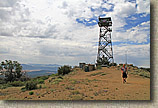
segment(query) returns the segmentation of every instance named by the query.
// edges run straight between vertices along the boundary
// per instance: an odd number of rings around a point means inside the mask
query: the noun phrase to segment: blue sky
[[[0,0],[0,56],[0,60],[10,59],[19,61],[20,63],[55,64],[61,64],[78,65],[79,62],[95,63],[96,59],[99,36],[98,17],[111,17],[113,22],[112,31],[112,38],[114,57],[114,61],[117,63],[125,63],[125,50],[128,51],[128,62],[138,66],[146,67],[150,67],[150,0],[72,0],[21,0]]]

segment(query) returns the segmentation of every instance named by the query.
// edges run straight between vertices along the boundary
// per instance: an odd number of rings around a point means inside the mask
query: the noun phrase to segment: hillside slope
[[[122,83],[121,72],[119,68],[118,67],[114,67],[108,68],[105,67],[101,69],[89,72],[84,72],[84,71],[80,69],[76,69],[72,72],[69,74],[62,77],[54,76],[49,77],[49,79],[45,80],[45,84],[42,85],[42,89],[30,90],[34,92],[34,94],[33,95],[29,95],[29,91],[22,92],[20,89],[22,88],[20,87],[10,87],[6,89],[1,90],[0,93],[0,99],[7,100],[150,100],[150,78],[148,78],[132,74],[129,73],[126,85]]]

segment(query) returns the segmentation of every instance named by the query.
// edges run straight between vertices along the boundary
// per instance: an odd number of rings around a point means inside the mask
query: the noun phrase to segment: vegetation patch
[[[94,85],[94,87],[98,87],[98,85]]]
[[[96,96],[98,96],[100,94],[97,92],[92,93]]]
[[[65,89],[72,90],[74,90],[74,87],[70,86],[66,86],[68,87],[65,87]]]
[[[29,95],[33,95],[35,93],[31,91],[30,93],[29,91]]]
[[[19,81],[15,81],[13,82],[8,82],[9,85],[17,87],[26,85],[24,83],[24,82]]]
[[[49,76],[39,76],[34,79],[40,79],[45,80],[49,78]]]
[[[64,75],[70,73],[72,70],[71,66],[65,65],[58,68],[58,75]]]
[[[37,83],[32,81],[28,81],[25,85],[26,90],[30,90],[37,89]]]
[[[54,92],[55,90],[56,89],[51,89],[51,92]]]
[[[150,72],[149,71],[145,71],[141,69],[133,71],[129,72],[134,75],[138,75],[146,78],[150,78]]]
[[[98,81],[100,80],[94,79],[91,81]]]
[[[72,100],[83,100],[83,96],[79,95],[74,95],[76,96],[72,96]]]
[[[22,90],[20,91],[25,92],[26,90],[26,88],[24,87],[20,89]]]
[[[48,76],[40,76],[35,78],[34,78],[30,81],[36,82],[38,84],[44,84],[44,81],[50,77]]]
[[[102,73],[101,76],[107,75],[106,74],[106,73]]]
[[[72,95],[76,95],[81,93],[78,91],[74,91],[73,90]]]
[[[64,86],[66,84],[61,84],[61,86]]]
[[[54,84],[59,84],[60,81],[61,83],[62,79],[58,78],[54,80],[53,83]]]
[[[96,73],[90,74],[90,76],[95,76],[103,73],[105,72],[100,72]]]
[[[85,80],[87,82],[91,82],[93,80],[89,80],[87,77]]]
[[[151,73],[147,72],[143,71],[145,72],[140,72],[139,75],[147,78],[150,78],[150,74]]]
[[[0,89],[5,89],[9,87],[11,87],[11,85],[5,84],[0,84]]]
[[[73,80],[70,82],[73,84],[79,84],[80,82],[81,81]]]
[[[41,86],[40,84],[38,88],[41,89],[42,88],[42,84]]]

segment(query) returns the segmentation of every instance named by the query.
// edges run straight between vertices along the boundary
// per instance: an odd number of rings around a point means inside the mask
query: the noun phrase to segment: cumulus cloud
[[[124,32],[117,32],[113,33],[113,41],[116,42],[126,42],[128,41],[136,43],[142,43],[147,42],[148,39],[150,39],[150,21],[146,21],[148,22],[144,22],[140,24],[135,27],[133,27],[129,29]]]
[[[127,55],[127,62],[130,63],[131,63],[137,66],[150,67],[150,44],[146,44],[142,45],[130,45],[118,46],[114,46],[114,55],[115,55],[114,57],[116,62],[125,63],[126,61],[126,53]]]
[[[138,13],[142,13],[149,14],[150,12],[150,0],[136,0],[137,6],[137,11]]]
[[[0,52],[2,60],[7,59],[16,59],[23,63],[52,63],[76,65],[80,62],[94,63],[96,59],[97,51],[97,44],[99,36],[99,28],[97,24],[97,19],[99,15],[104,17],[108,16],[112,17],[113,25],[112,42],[124,42],[127,40],[131,42],[138,43],[142,43],[146,42],[150,37],[149,27],[150,22],[146,21],[139,24],[123,31],[118,31],[128,24],[125,19],[132,15],[137,14],[143,13],[143,17],[147,14],[149,14],[149,2],[145,2],[142,0],[137,1],[117,0],[103,0],[105,1],[97,0],[38,0],[1,0],[0,3]],[[124,45],[120,46],[114,46],[114,55],[117,62],[119,63],[121,60],[118,55],[120,54]],[[132,46],[135,47],[139,47],[136,49],[143,49],[145,46]],[[135,53],[132,57],[139,58]],[[136,16],[131,18],[134,20],[137,20]],[[149,51],[148,49],[144,49],[144,51]],[[134,52],[139,50],[130,50]],[[148,56],[145,60],[149,60]],[[132,56],[132,52],[130,55]]]

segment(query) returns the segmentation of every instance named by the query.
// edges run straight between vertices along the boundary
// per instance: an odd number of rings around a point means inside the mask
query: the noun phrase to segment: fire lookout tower
[[[112,26],[112,22],[111,17],[101,18],[99,16],[99,20],[98,24],[100,28],[99,41],[98,49],[97,60],[97,64],[104,66],[108,66],[110,62],[111,63],[114,63],[113,55],[112,44],[111,38]]]

